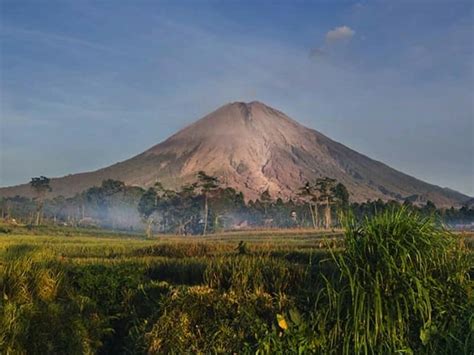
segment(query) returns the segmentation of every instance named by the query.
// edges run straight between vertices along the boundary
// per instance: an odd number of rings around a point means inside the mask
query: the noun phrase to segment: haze
[[[154,145],[192,121],[228,102],[258,100],[281,110],[303,123],[358,151],[423,180],[474,195],[474,104],[474,27],[474,5],[471,1],[353,2],[245,2],[203,1],[195,2],[107,1],[96,3],[85,1],[3,1],[1,5],[1,126],[0,177],[1,186],[25,183],[34,175],[58,176],[96,169],[130,157]]]

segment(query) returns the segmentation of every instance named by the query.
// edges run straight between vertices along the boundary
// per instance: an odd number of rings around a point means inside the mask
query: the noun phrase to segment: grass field
[[[278,230],[244,231],[196,237],[157,236],[148,241],[140,235],[106,231],[52,227],[28,228],[20,226],[1,226],[4,233],[0,234],[0,288],[3,294],[1,302],[0,353],[64,354],[177,353],[364,353],[406,352],[411,353],[469,352],[473,344],[470,335],[474,330],[472,287],[469,275],[472,270],[472,235],[452,236],[416,216],[404,216],[410,223],[397,220],[401,216],[388,216],[363,227],[350,227],[344,237],[342,231]]]

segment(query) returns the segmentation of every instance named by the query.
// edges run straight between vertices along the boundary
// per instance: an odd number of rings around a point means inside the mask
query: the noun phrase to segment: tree
[[[233,220],[233,215],[239,215],[246,206],[245,205],[244,198],[242,193],[238,193],[235,189],[230,187],[217,189],[213,195],[210,201],[212,203],[213,227],[214,232],[220,228],[229,227]]]
[[[138,204],[138,211],[142,219],[146,225],[146,234],[149,239],[152,235],[152,226],[154,222],[153,214],[157,211],[158,205],[158,194],[154,188],[149,188],[142,196]]]
[[[49,209],[49,214],[52,215],[53,219],[53,223],[57,223],[58,219],[62,219],[62,212],[63,214],[66,207],[66,199],[62,196],[58,196],[50,200],[45,202],[45,209],[47,214]]]
[[[36,213],[36,220],[35,224],[38,225],[40,224],[43,212],[44,201],[46,194],[52,190],[50,186],[50,179],[44,176],[38,177],[33,177],[30,182],[31,188],[35,191],[36,195],[37,208]]]
[[[103,223],[110,220],[111,215],[110,211],[113,206],[117,204],[117,201],[114,201],[114,196],[120,192],[122,192],[122,198],[126,188],[124,182],[116,180],[111,179],[103,180],[103,181],[100,187],[93,187],[88,189],[85,193],[84,199],[90,206],[94,206],[94,208],[97,212],[98,217]],[[78,211],[80,211],[81,201],[75,198],[75,202],[78,203]],[[111,227],[114,227],[113,222]]]
[[[183,186],[180,191],[173,195],[171,206],[172,208],[172,220],[174,220],[175,232],[178,234],[185,235],[189,233],[194,234],[202,233],[203,230],[199,229],[201,226],[199,223],[199,212],[201,208],[198,197],[196,195],[197,183],[189,184]]]
[[[108,179],[103,181],[101,187],[103,192],[105,196],[110,196],[123,191],[125,187],[125,183],[118,180]]]
[[[264,208],[264,214],[265,218],[267,218],[268,208],[271,206],[272,202],[273,201],[268,189],[266,189],[260,196],[260,201],[262,204]]]
[[[201,192],[204,197],[204,224],[203,235],[206,235],[208,222],[208,198],[210,193],[215,190],[219,187],[219,181],[217,177],[208,175],[203,171],[198,171],[198,186],[201,190]]]
[[[347,189],[344,184],[338,182],[334,189],[334,197],[338,206],[340,210],[345,211],[348,209],[349,205],[349,193]]]
[[[305,200],[308,205],[309,208],[312,221],[313,228],[316,229],[318,224],[318,212],[317,208],[318,208],[317,204],[318,200],[317,191],[314,186],[307,181],[304,186],[300,188],[299,196],[300,196]]]
[[[436,205],[430,200],[429,199],[423,207],[422,207],[421,211],[426,215],[433,215],[436,213],[437,209]]]
[[[317,191],[319,192],[319,200],[322,201],[325,206],[325,212],[324,216],[325,224],[325,228],[328,229],[332,226],[331,209],[331,205],[334,201],[334,192],[336,184],[336,180],[328,177],[318,178],[315,183]]]

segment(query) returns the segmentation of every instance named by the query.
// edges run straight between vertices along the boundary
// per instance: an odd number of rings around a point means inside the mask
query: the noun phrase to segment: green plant
[[[387,353],[400,352],[433,354],[441,352],[448,353],[467,351],[472,340],[469,319],[472,309],[467,293],[469,264],[465,253],[458,248],[453,236],[432,220],[403,208],[397,210],[387,211],[359,224],[353,219],[346,220],[346,249],[332,258],[339,272],[336,276],[326,278],[326,286],[316,306],[315,330],[325,334],[324,350],[336,349],[343,353]]]

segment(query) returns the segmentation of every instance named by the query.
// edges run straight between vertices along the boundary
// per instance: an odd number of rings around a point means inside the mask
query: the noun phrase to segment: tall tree
[[[110,179],[108,179],[103,181],[101,187],[103,192],[105,196],[110,196],[115,194],[124,190],[125,186],[125,183],[121,181]]]
[[[303,199],[308,205],[312,222],[313,228],[316,229],[318,225],[318,206],[317,204],[318,200],[317,191],[315,187],[311,183],[307,181],[304,186],[300,188],[299,196],[303,198]]]
[[[121,191],[123,195],[126,187],[124,182],[112,179],[108,179],[103,181],[100,187],[93,187],[88,189],[85,194],[85,200],[97,210],[99,219],[104,223],[111,220],[111,216],[110,212],[111,208],[114,204],[114,195],[116,195]],[[81,202],[75,199],[78,204],[79,212],[80,210]],[[114,223],[111,224],[114,226]]]
[[[316,188],[319,192],[319,200],[324,204],[325,208],[324,219],[325,223],[325,228],[328,229],[332,226],[331,206],[334,201],[334,192],[336,184],[336,180],[328,177],[318,178],[315,184]]]
[[[177,234],[185,235],[189,232],[193,234],[197,234],[196,225],[199,220],[199,216],[201,208],[198,197],[196,195],[197,183],[189,184],[182,186],[181,190],[174,194],[171,203],[172,219],[174,222],[174,229]],[[198,231],[202,233],[202,230]]]
[[[212,197],[212,212],[214,219],[213,227],[214,231],[220,228],[231,227],[234,222],[239,222],[247,209],[244,198],[243,193],[237,191],[231,187],[227,187],[225,188],[220,188],[216,190]]]
[[[138,211],[142,219],[146,225],[146,234],[149,239],[152,235],[152,226],[154,222],[154,218],[153,216],[157,210],[158,206],[158,202],[159,198],[157,192],[154,188],[149,188],[142,196],[138,204]]]
[[[437,209],[435,204],[430,200],[428,200],[424,206],[423,206],[421,210],[422,212],[423,213],[427,215],[432,215],[436,213]]]
[[[349,208],[349,193],[347,189],[344,184],[341,183],[337,183],[334,188],[333,190],[333,194],[335,202],[336,210],[339,221],[345,215]]]
[[[271,205],[273,201],[268,189],[265,190],[265,191],[261,193],[260,198],[260,200],[264,208],[264,215],[267,219],[268,209]]]
[[[337,184],[334,189],[334,197],[337,203],[341,209],[346,210],[349,205],[349,193],[345,185],[341,183],[337,183]]]
[[[300,186],[300,190],[298,194],[302,199],[308,206],[312,224],[313,224],[313,228],[316,229],[316,222],[314,218],[313,206],[311,201],[313,196],[313,186],[308,182],[310,181],[306,181],[306,182],[301,188]]]
[[[208,223],[208,216],[209,212],[208,205],[208,200],[210,193],[216,190],[219,186],[219,181],[217,177],[208,175],[203,171],[198,171],[198,186],[201,190],[204,197],[204,222],[203,235],[206,235]]]
[[[40,224],[43,212],[44,201],[46,194],[52,190],[50,186],[50,179],[44,176],[38,177],[33,177],[30,182],[30,187],[34,190],[36,195],[35,199],[37,203],[36,218],[35,224],[38,225]]]

